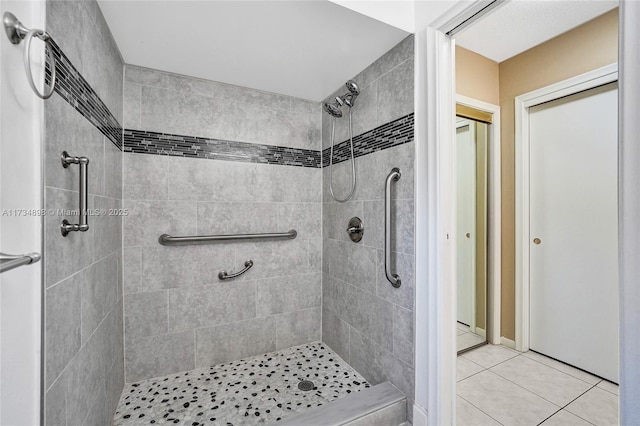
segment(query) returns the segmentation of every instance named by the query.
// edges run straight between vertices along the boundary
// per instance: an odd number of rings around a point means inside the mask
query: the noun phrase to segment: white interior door
[[[529,108],[530,172],[530,348],[544,354],[618,383],[618,310],[617,129],[617,82]]]
[[[470,326],[473,331],[475,327],[475,241],[476,195],[476,166],[475,123],[465,120],[457,126],[456,156],[457,180],[456,184],[457,196],[457,305],[457,321]]]

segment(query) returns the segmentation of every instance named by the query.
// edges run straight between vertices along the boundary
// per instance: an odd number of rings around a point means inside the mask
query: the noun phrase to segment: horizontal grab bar
[[[260,240],[296,239],[297,234],[297,230],[291,230],[284,233],[266,233],[244,234],[213,235],[203,236],[180,236],[176,237],[166,234],[162,234],[158,240],[161,245],[196,245],[222,242],[235,241]]]
[[[24,265],[32,264],[38,262],[41,258],[40,254],[36,253],[31,253],[23,255],[12,255],[0,253],[0,273],[8,271]]]

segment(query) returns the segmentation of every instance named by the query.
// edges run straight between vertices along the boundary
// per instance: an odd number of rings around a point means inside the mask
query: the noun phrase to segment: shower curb
[[[380,384],[348,396],[343,397],[322,406],[312,408],[302,413],[290,416],[276,423],[270,423],[269,426],[298,426],[303,425],[326,426],[335,426],[352,424],[383,425],[399,425],[406,421],[406,396],[387,381]],[[359,422],[363,417],[380,414],[385,418],[373,418],[363,423]],[[398,406],[396,410],[391,409],[394,404]]]

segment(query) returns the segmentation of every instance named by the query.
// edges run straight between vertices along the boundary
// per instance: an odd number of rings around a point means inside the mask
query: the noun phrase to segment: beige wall
[[[499,89],[502,123],[501,127],[502,161],[502,315],[501,327],[502,335],[510,339],[515,339],[515,155],[514,136],[515,132],[514,97],[601,67],[617,61],[618,11],[615,9],[585,24],[499,64]]]
[[[456,46],[456,93],[462,95],[493,104],[498,105],[500,101],[499,92],[499,67],[498,63],[460,46]]]

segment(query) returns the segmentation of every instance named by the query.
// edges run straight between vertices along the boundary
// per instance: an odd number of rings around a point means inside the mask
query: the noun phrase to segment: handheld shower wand
[[[353,196],[356,186],[356,176],[355,161],[353,143],[352,115],[351,111],[360,92],[358,86],[353,80],[349,80],[346,84],[348,91],[345,95],[340,96],[336,96],[333,102],[324,103],[323,107],[326,112],[333,117],[332,124],[331,146],[330,153],[330,165],[329,169],[330,175],[330,192],[333,199],[338,202],[342,203],[348,201]],[[350,149],[351,153],[352,183],[351,189],[346,198],[340,199],[335,196],[332,186],[333,152],[334,148],[335,128],[335,119],[343,116],[341,108],[346,104],[349,108]]]

